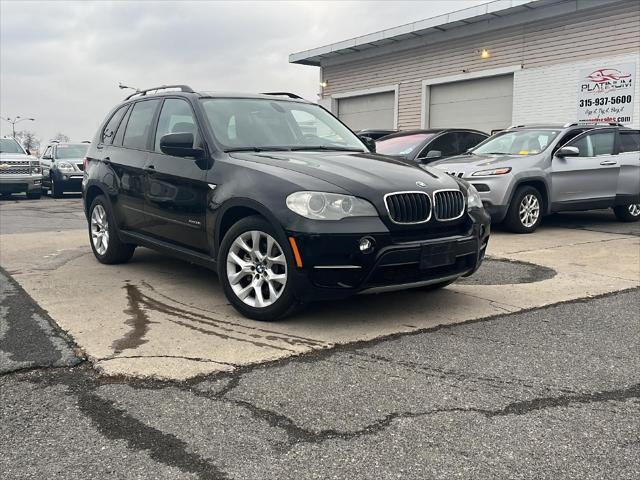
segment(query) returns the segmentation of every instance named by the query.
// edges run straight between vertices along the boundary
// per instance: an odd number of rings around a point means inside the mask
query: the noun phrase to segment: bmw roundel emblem
[[[416,181],[416,185],[419,187],[427,187],[427,184],[421,181]]]

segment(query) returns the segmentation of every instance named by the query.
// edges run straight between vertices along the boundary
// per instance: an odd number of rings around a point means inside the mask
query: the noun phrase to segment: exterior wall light
[[[490,53],[487,49],[482,49],[480,53],[480,57],[483,59],[487,59],[490,58],[491,54]]]
[[[329,82],[325,80],[319,83],[320,87],[324,88],[328,87],[329,83]]]

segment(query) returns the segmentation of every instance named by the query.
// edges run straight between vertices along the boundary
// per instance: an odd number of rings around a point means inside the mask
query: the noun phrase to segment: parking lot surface
[[[618,224],[608,212],[552,216],[536,234],[525,236],[494,232],[487,262],[478,273],[439,292],[409,291],[314,305],[284,322],[265,324],[242,319],[227,304],[212,272],[139,248],[130,264],[110,267],[96,263],[90,251],[79,198],[0,201],[0,431],[0,468],[6,478],[355,478],[639,478],[640,445],[640,225]]]

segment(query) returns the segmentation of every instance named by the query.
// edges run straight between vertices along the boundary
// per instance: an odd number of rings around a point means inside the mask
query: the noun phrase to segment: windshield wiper
[[[324,145],[319,145],[315,146],[295,146],[291,147],[291,151],[311,151],[315,150],[332,151],[330,150],[337,151],[344,151],[357,152],[364,153],[364,150],[356,147],[347,147]]]
[[[277,151],[288,151],[292,150],[288,147],[270,146],[259,147],[255,146],[248,146],[244,147],[239,147],[229,148],[224,150],[225,153],[234,152],[243,152],[247,151],[254,152]]]

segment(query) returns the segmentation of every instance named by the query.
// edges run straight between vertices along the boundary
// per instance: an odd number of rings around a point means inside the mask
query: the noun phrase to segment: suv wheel
[[[613,208],[615,216],[621,221],[626,222],[634,222],[640,220],[640,204],[631,204],[626,206],[617,206]]]
[[[535,188],[531,186],[523,186],[518,188],[511,201],[505,220],[505,224],[508,229],[517,233],[531,233],[535,231],[539,225],[542,218],[542,198],[540,192]]]
[[[57,185],[53,176],[52,176],[50,181],[51,187],[51,194],[53,198],[62,198],[64,191],[62,187],[58,184]]]
[[[290,313],[298,304],[293,294],[293,287],[290,274],[294,267],[292,255],[288,248],[282,248],[286,243],[278,238],[276,231],[267,221],[260,217],[249,217],[239,221],[229,229],[222,241],[218,258],[219,278],[227,298],[238,311],[249,318],[265,321],[276,320]]]
[[[98,261],[105,264],[112,264],[125,263],[131,259],[135,249],[135,245],[122,243],[119,239],[112,213],[104,196],[97,196],[92,203],[89,212],[89,229],[90,243],[94,254]]]

